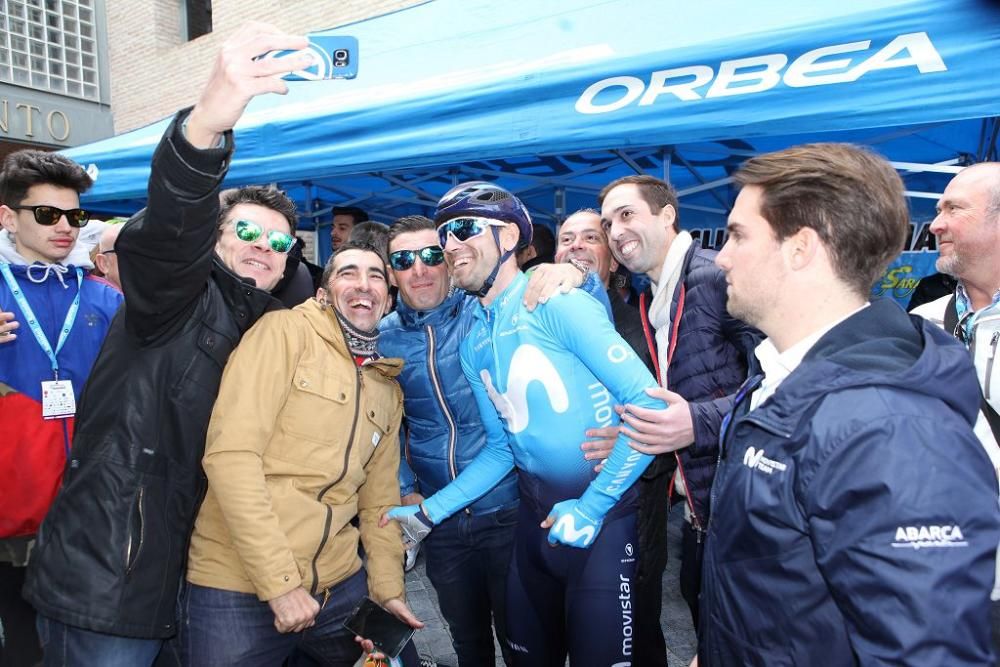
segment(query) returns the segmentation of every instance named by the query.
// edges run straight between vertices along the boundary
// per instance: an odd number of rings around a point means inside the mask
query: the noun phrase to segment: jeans
[[[22,598],[21,593],[24,584],[26,567],[13,565],[7,562],[0,562],[0,667],[12,667],[33,666],[41,660],[42,653],[36,631],[36,617],[34,608]]]
[[[43,663],[44,667],[80,667],[98,664],[102,667],[147,667],[153,664],[164,640],[158,639],[144,639],[125,637],[96,632],[65,624],[38,614],[36,625],[44,654]]]
[[[518,513],[517,506],[487,514],[471,515],[463,511],[436,525],[423,543],[427,574],[437,593],[442,613],[449,626],[460,667],[479,667],[496,664],[492,625],[496,624],[497,638],[507,665],[512,664],[508,653],[506,625],[506,578],[511,556]]]
[[[352,667],[362,654],[361,648],[354,640],[354,634],[342,626],[367,592],[365,573],[363,569],[330,589],[328,599],[315,619],[315,625],[299,633],[279,633],[274,626],[274,615],[268,603],[259,601],[256,595],[205,587],[188,583],[181,599],[182,612],[180,646],[183,664],[192,667],[223,667],[233,665],[244,667],[270,667],[280,664],[296,651],[311,659],[308,663],[334,667]],[[407,650],[414,652],[411,642],[401,655],[406,665]],[[322,606],[325,595],[321,594],[315,597]]]

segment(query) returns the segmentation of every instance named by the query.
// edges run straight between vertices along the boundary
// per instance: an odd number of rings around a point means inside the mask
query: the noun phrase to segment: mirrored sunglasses
[[[440,265],[444,259],[444,251],[439,245],[432,245],[416,250],[400,250],[390,253],[389,258],[389,263],[392,268],[397,271],[404,271],[410,269],[414,264],[417,256],[425,266],[431,267]]]
[[[55,226],[64,214],[70,227],[80,228],[84,227],[89,221],[91,215],[89,211],[81,208],[77,208],[64,210],[50,205],[35,205],[31,206],[16,206],[10,207],[16,210],[27,210],[32,211],[35,221],[39,224],[45,226]]]
[[[254,221],[243,219],[239,219],[234,222],[236,236],[242,241],[249,243],[256,242],[264,233],[263,227]],[[267,233],[267,239],[269,247],[275,252],[280,253],[286,253],[290,251],[295,243],[295,239],[292,235],[276,230],[269,230]]]
[[[478,217],[456,217],[440,225],[437,229],[440,244],[442,248],[446,246],[449,233],[458,241],[464,242],[483,233],[491,226],[502,226],[507,223],[493,219]]]

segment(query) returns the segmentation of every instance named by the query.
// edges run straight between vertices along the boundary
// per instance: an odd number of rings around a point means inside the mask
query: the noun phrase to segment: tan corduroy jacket
[[[346,579],[361,567],[357,544],[360,535],[367,559],[369,593],[377,602],[403,597],[403,549],[397,523],[378,528],[381,513],[400,502],[397,476],[402,395],[395,378],[403,364],[399,359],[384,359],[358,367],[347,347],[345,337],[334,312],[312,299],[294,309],[267,314],[245,335],[226,366],[209,427],[203,464],[210,485],[197,518],[189,550],[188,581],[202,586],[256,594],[260,600],[270,600],[301,586],[315,595]],[[357,514],[360,528],[350,525]]]

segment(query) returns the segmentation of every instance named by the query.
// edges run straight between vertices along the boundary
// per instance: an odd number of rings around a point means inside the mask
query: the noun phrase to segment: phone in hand
[[[309,38],[309,44],[306,50],[312,54],[314,61],[313,66],[286,74],[281,78],[291,81],[315,81],[335,79],[354,79],[358,72],[358,39],[350,36],[329,36],[313,35]],[[278,59],[298,52],[290,50],[270,51],[259,58],[263,59]]]
[[[344,627],[355,634],[373,642],[377,650],[392,658],[396,658],[413,635],[414,629],[366,596],[361,601],[349,619],[344,623]]]

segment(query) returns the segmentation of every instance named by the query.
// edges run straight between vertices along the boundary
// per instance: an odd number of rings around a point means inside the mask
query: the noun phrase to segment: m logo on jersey
[[[503,394],[496,390],[488,370],[481,370],[480,375],[489,396],[498,412],[505,421],[510,432],[515,434],[524,430],[529,424],[529,407],[526,394],[530,384],[536,381],[541,383],[546,393],[552,410],[557,413],[564,413],[569,407],[569,397],[564,383],[553,365],[540,349],[532,345],[524,344],[516,349],[510,360],[507,378],[508,390]]]
[[[576,528],[574,515],[570,513],[565,513],[556,522],[552,529],[554,533],[563,536],[565,542],[570,543],[578,543],[586,546],[590,544],[596,535],[594,525],[587,525],[580,529]]]

